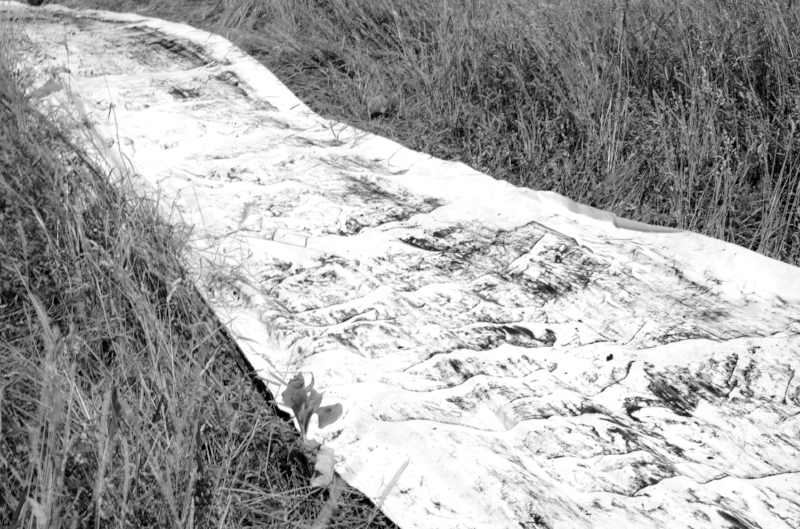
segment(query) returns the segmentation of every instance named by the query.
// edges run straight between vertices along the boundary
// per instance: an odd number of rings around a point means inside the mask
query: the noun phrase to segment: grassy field
[[[317,112],[439,157],[459,161],[518,185],[551,190],[635,220],[698,231],[800,265],[800,63],[800,7],[790,0],[695,1],[443,0],[66,0],[65,5],[134,12],[187,23],[223,35],[258,58]],[[367,500],[343,486],[315,493],[308,486],[314,458],[291,425],[272,408],[232,342],[187,280],[182,259],[186,236],[158,219],[157,204],[136,196],[129,182],[109,179],[59,132],[60,125],[30,109],[22,95],[32,89],[8,57],[9,42],[0,39],[0,426],[0,526],[23,527],[247,527],[391,527]]]
[[[308,528],[336,527],[350,529],[394,527],[367,499],[338,480],[327,490],[311,490],[315,453],[303,442],[292,423],[272,406],[265,388],[252,374],[239,351],[187,277],[184,264],[186,234],[166,224],[158,215],[158,204],[136,195],[131,182],[99,171],[86,154],[73,147],[65,131],[81,130],[55,115],[45,117],[30,107],[23,94],[31,92],[24,70],[16,67],[0,22],[0,528],[243,527]]]

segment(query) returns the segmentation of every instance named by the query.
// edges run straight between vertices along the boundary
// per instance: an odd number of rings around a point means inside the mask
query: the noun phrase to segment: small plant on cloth
[[[319,428],[324,428],[339,419],[344,411],[341,404],[326,406],[321,406],[323,394],[316,391],[313,387],[314,383],[313,376],[311,382],[306,387],[303,375],[299,372],[288,384],[282,395],[283,404],[292,408],[298,423],[302,437],[311,448],[317,448],[318,443],[307,439],[308,428],[312,415],[317,414]],[[333,452],[330,448],[322,446],[317,455],[315,466],[316,475],[312,482],[312,486],[325,487],[332,482],[334,461]]]
[[[313,376],[309,385],[305,387],[305,382],[302,374],[298,373],[288,384],[282,395],[284,405],[291,407],[297,419],[302,436],[306,439],[308,428],[312,415],[317,413],[319,428],[324,428],[339,419],[343,412],[342,404],[328,406],[321,406],[323,394],[316,391],[313,387],[314,383]]]

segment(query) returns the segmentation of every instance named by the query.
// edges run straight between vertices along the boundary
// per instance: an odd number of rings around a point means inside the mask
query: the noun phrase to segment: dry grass
[[[79,130],[55,116],[45,117],[29,106],[22,94],[31,90],[11,59],[7,40],[0,43],[0,526],[13,528],[142,527],[270,527],[283,528],[328,527],[355,528],[392,526],[367,500],[339,482],[327,492],[310,489],[314,456],[291,424],[270,405],[270,397],[188,278],[182,262],[187,235],[161,219],[157,203],[137,195],[126,178],[102,173],[61,132]]]

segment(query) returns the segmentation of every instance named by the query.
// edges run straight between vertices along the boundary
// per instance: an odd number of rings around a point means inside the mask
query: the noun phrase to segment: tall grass
[[[156,201],[137,195],[131,181],[119,174],[103,174],[67,137],[80,128],[57,113],[47,117],[32,108],[23,94],[31,92],[26,73],[14,63],[9,31],[0,31],[0,428],[0,526],[13,528],[138,527],[321,527],[325,524],[342,528],[391,527],[366,499],[339,484],[325,492],[309,488],[314,457],[289,421],[279,416],[235,345],[194,288],[182,265],[186,234],[161,219]]]
[[[798,175],[798,52],[800,44],[800,6],[790,0],[538,0],[220,0],[211,4],[186,0],[67,0],[66,4],[135,11],[187,22],[223,34],[256,56],[319,113],[392,138],[408,146],[443,158],[460,160],[491,175],[522,186],[556,191],[577,200],[640,221],[692,230],[735,243],[791,263],[800,263],[800,179]],[[366,105],[372,96],[398,94],[398,107],[371,120]]]

